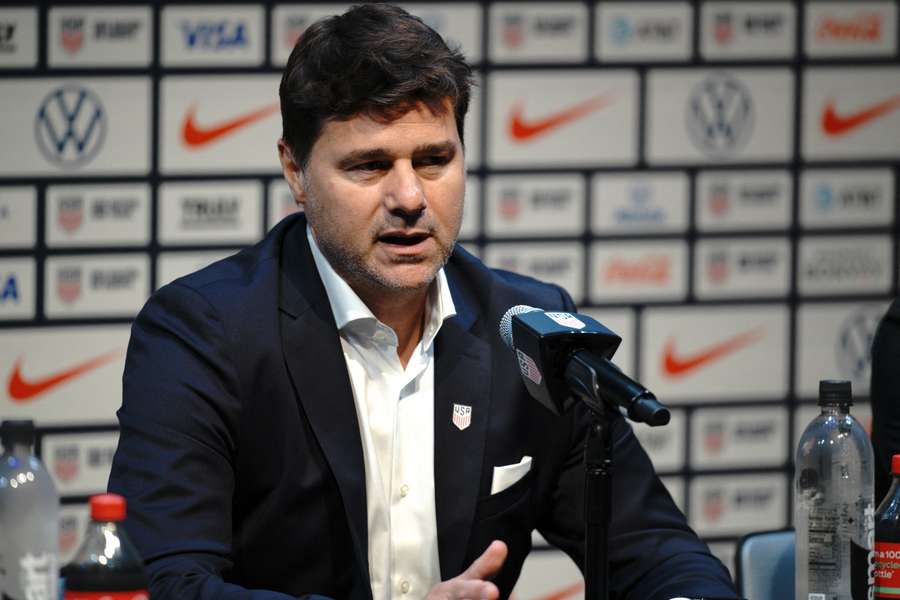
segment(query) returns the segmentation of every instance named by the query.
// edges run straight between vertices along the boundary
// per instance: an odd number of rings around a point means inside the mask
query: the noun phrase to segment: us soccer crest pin
[[[452,423],[461,431],[469,427],[471,423],[472,407],[458,404],[453,404],[453,410]]]

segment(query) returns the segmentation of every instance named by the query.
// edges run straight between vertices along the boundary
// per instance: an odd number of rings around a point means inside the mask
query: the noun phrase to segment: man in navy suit
[[[319,595],[339,599],[506,598],[514,587],[536,529],[583,567],[583,446],[589,421],[583,406],[558,417],[527,396],[514,359],[497,334],[497,321],[510,306],[524,304],[572,312],[573,300],[559,287],[490,269],[455,244],[461,221],[465,180],[463,132],[471,74],[462,57],[419,20],[392,6],[364,5],[309,27],[290,57],[280,87],[284,135],[278,146],[285,178],[305,214],[284,219],[261,243],[160,289],[134,322],[125,369],[120,441],[108,487],[129,499],[127,528],[148,565],[153,598],[270,600]],[[655,600],[687,595],[735,598],[727,572],[686,524],[623,418],[612,423],[615,462],[609,556],[612,597]]]

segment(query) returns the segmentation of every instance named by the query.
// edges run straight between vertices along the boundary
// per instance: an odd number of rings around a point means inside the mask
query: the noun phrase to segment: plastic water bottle
[[[891,469],[893,480],[890,489],[876,511],[875,524],[875,599],[900,597],[900,454],[892,456]]]
[[[4,451],[0,458],[0,598],[14,600],[56,600],[58,587],[59,515],[59,499],[52,479],[32,451],[35,435],[34,422],[29,420],[7,421],[0,423],[0,437]]]
[[[796,530],[796,600],[869,600],[873,598],[874,580],[874,468],[872,447],[864,428],[849,412],[852,402],[850,381],[823,380],[819,388],[821,414],[809,424],[801,437],[796,455],[794,483],[794,522]]]
[[[124,497],[114,494],[100,494],[90,498],[91,518],[83,541],[73,560],[62,569],[65,576],[64,600],[149,600],[148,582],[140,555],[127,536],[121,525],[126,515],[126,503]]]

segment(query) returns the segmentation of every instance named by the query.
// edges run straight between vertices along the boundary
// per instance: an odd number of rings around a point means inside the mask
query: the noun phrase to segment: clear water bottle
[[[91,518],[83,541],[73,560],[64,567],[65,585],[64,600],[149,600],[148,582],[139,553],[127,536],[121,524],[126,515],[126,500],[117,494],[100,494],[90,498]]]
[[[7,421],[0,423],[0,437],[4,451],[0,458],[0,591],[4,600],[56,600],[58,587],[59,515],[59,499],[52,479],[32,451],[35,435],[34,422],[29,420]]]
[[[850,381],[820,381],[819,396],[820,415],[809,424],[801,437],[796,455],[794,483],[794,522],[796,530],[796,600],[868,600],[872,598],[874,579],[874,466],[872,446],[863,427],[849,412],[852,402]]]
[[[892,484],[889,491],[877,509],[875,520],[875,590],[874,597],[878,599],[896,598],[900,597],[900,454],[892,455],[891,470],[893,477]]]

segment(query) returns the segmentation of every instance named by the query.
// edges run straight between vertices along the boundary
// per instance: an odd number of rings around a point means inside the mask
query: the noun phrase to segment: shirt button
[[[405,484],[400,487],[400,493],[401,497],[406,497],[408,494],[409,490],[409,486]]]
[[[410,591],[410,585],[408,581],[404,580],[403,582],[402,580],[400,587],[401,593],[406,594]]]

